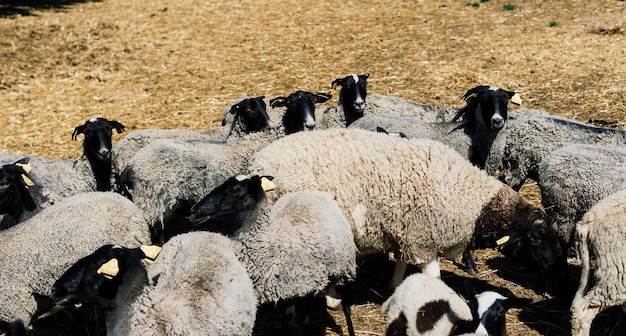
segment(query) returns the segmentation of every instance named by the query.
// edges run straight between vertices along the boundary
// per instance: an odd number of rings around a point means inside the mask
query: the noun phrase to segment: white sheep
[[[0,232],[3,243],[0,247],[0,269],[0,283],[2,287],[0,294],[0,321],[11,321],[18,319],[29,322],[37,307],[32,293],[50,296],[53,283],[75,262],[104,244],[120,244],[130,246],[137,246],[150,242],[149,230],[142,213],[133,203],[119,194],[108,192],[90,192],[69,197],[45,209],[25,222]]]
[[[410,336],[425,335],[449,335],[455,329],[455,325],[459,320],[471,321],[473,317],[470,308],[463,298],[438,278],[419,273],[415,273],[409,276],[396,288],[394,292],[381,306],[381,314],[386,314],[387,320],[385,335],[406,335]]]
[[[356,276],[356,255],[357,251],[351,229],[339,206],[328,193],[316,191],[304,191],[285,194],[273,203],[267,200],[261,184],[261,177],[241,175],[229,178],[221,185],[216,188],[192,208],[190,218],[195,223],[203,223],[205,230],[225,222],[231,227],[225,228],[219,225],[219,231],[229,234],[235,243],[237,254],[246,267],[254,283],[259,303],[276,303],[280,300],[320,293],[335,281],[343,282]]]
[[[227,178],[245,171],[252,154],[285,134],[278,130],[269,130],[264,132],[251,133],[241,138],[230,139],[226,142],[205,140],[177,140],[163,139],[155,141],[138,151],[131,159],[121,175],[121,180],[125,184],[134,203],[145,212],[146,219],[159,237],[163,230],[163,220],[172,213],[181,202],[194,204]]]
[[[610,307],[620,305],[626,312],[626,246],[623,241],[626,236],[626,226],[623,221],[626,216],[626,190],[622,190],[602,199],[591,208],[576,225],[575,246],[582,263],[580,282],[571,307],[572,317],[572,335],[582,336],[590,334],[592,323],[597,314]],[[595,266],[592,271],[592,259],[595,259]]]
[[[349,128],[322,130],[288,136],[269,145],[256,154],[249,169],[250,174],[272,175],[277,189],[268,195],[274,200],[287,193],[302,190],[317,190],[329,192],[337,200],[352,228],[356,244],[361,254],[401,252],[399,267],[409,263],[421,265],[425,273],[439,276],[438,251],[451,258],[459,256],[471,241],[479,245],[492,243],[514,226],[527,229],[537,218],[534,209],[524,201],[520,195],[473,165],[448,146],[428,139],[405,139],[363,130]],[[399,268],[392,284],[398,285],[405,271]]]
[[[557,235],[562,246],[568,246],[572,240],[576,224],[589,209],[600,200],[618,191],[626,188],[626,147],[618,148],[593,145],[576,144],[567,146],[554,150],[539,164],[539,186],[541,190],[542,203],[545,209],[549,226]]]
[[[612,147],[626,147],[626,131],[599,127],[551,115],[544,111],[519,109],[509,115],[507,127],[505,131],[507,139],[503,155],[503,160],[501,168],[500,180],[518,190],[524,183],[527,177],[539,182],[539,165],[541,161],[558,148],[573,144],[593,144]]]
[[[206,232],[193,232],[176,236],[164,244],[159,256],[147,270],[148,285],[139,289],[139,293],[126,300],[116,298],[117,306],[107,315],[107,335],[252,335],[256,314],[257,301],[252,282],[234,251],[231,240],[219,234]]]

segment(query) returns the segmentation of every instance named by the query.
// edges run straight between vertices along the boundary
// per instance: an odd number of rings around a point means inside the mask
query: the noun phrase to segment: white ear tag
[[[263,189],[265,192],[269,191],[274,190],[276,186],[275,185],[273,182],[268,179],[264,177],[262,177],[261,181],[261,185]]]
[[[499,246],[504,244],[510,240],[510,236],[506,235],[508,236],[505,236],[501,238],[496,241],[496,244]]]
[[[31,187],[35,186],[35,183],[29,178],[26,175],[22,174],[21,175],[21,176],[23,180],[27,187]]]
[[[522,100],[520,95],[518,94],[520,93],[515,93],[511,98],[510,100],[512,104],[519,105],[523,104],[522,103]]]
[[[23,163],[16,163],[15,165],[23,169],[26,173],[30,173],[31,169],[32,169],[29,163],[21,164]]]
[[[162,248],[160,246],[154,245],[144,245],[140,247],[141,251],[145,254],[148,261],[150,262],[155,261],[158,256]]]
[[[108,279],[112,279],[117,275],[119,271],[119,266],[117,258],[113,258],[106,263],[101,266],[97,271],[97,273],[102,275],[106,278]]]

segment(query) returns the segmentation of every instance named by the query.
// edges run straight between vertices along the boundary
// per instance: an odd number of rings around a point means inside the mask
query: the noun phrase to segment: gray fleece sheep
[[[552,152],[539,164],[539,185],[541,189],[542,203],[545,209],[549,226],[556,233],[562,245],[566,247],[570,243],[576,224],[593,205],[602,199],[618,191],[626,188],[626,148],[617,148],[578,144],[560,148]]]
[[[155,229],[154,233],[160,236],[163,229],[162,225],[163,219],[176,210],[180,203],[196,203],[227,178],[245,171],[250,156],[273,141],[284,135],[276,130],[269,130],[265,132],[252,133],[241,138],[231,139],[225,142],[206,140],[174,140],[164,139],[155,141],[138,151],[131,159],[122,173],[121,178],[134,202],[144,212],[149,225]]]
[[[132,156],[140,149],[152,142],[159,139],[173,139],[186,140],[191,139],[224,140],[230,137],[241,137],[247,134],[264,130],[274,128],[275,126],[267,112],[265,97],[246,97],[236,101],[225,109],[222,123],[222,127],[206,130],[170,129],[152,129],[138,130],[130,133],[113,147],[113,155],[115,164],[119,170],[123,170]]]
[[[356,274],[356,248],[351,229],[341,210],[330,194],[317,191],[304,191],[285,194],[274,203],[268,201],[261,184],[261,177],[243,175],[230,178],[216,188],[192,208],[190,218],[193,222],[202,223],[208,230],[213,226],[219,227],[219,231],[229,235],[234,240],[238,256],[246,266],[248,272],[254,283],[259,303],[275,303],[282,300],[321,292],[329,286],[333,284],[332,280],[344,281],[353,278]],[[221,223],[226,223],[230,227],[224,228]]]
[[[32,292],[50,297],[52,285],[74,262],[105,244],[121,244],[129,246],[138,246],[149,242],[149,231],[141,211],[131,202],[119,194],[107,192],[90,192],[69,197],[47,208],[23,223],[0,232],[3,243],[0,247],[0,269],[0,283],[3,287],[0,291],[0,321],[11,321],[18,319],[29,322],[37,307]]]
[[[394,292],[381,306],[381,313],[387,315],[386,335],[405,335],[409,336],[428,335],[450,335],[459,320],[471,321],[473,317],[470,308],[463,298],[438,278],[419,273],[415,273],[409,276],[396,288]]]
[[[501,168],[500,180],[518,190],[524,183],[527,177],[539,182],[539,163],[553,151],[558,148],[573,144],[593,144],[612,147],[626,146],[626,131],[599,127],[551,115],[543,111],[520,109],[509,115],[506,133],[507,141],[504,149],[503,160]]]
[[[111,335],[251,335],[255,323],[257,302],[252,282],[233,249],[231,240],[219,234],[206,232],[193,232],[176,236],[163,245],[160,255],[148,269],[148,285],[139,289],[140,293],[129,302],[123,304],[116,298],[118,304],[107,318],[107,333]]]
[[[572,335],[589,335],[592,323],[597,314],[610,307],[620,305],[626,312],[626,246],[623,241],[626,236],[626,226],[623,221],[626,216],[626,190],[622,190],[603,199],[592,207],[583,217],[576,227],[575,246],[582,263],[582,269],[579,287],[572,304]],[[592,272],[591,267],[592,259],[595,259],[595,267]]]
[[[405,139],[358,129],[333,129],[290,135],[271,144],[256,154],[250,168],[250,174],[272,175],[277,189],[269,194],[270,198],[277,199],[284,194],[301,190],[318,190],[328,192],[334,196],[351,225],[357,247],[362,254],[401,251],[400,262],[422,265],[428,274],[439,275],[437,256],[440,251],[447,257],[456,258],[472,242],[480,245],[494,241],[499,235],[503,235],[513,226],[528,227],[537,219],[534,209],[524,201],[520,195],[474,166],[449,147],[439,142],[426,139]],[[393,282],[396,286],[404,273],[400,269]]]

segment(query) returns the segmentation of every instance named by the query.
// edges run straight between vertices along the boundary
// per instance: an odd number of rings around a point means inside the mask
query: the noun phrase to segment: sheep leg
[[[396,260],[394,271],[389,287],[392,289],[396,288],[404,279],[404,276],[406,272],[407,266],[406,262],[402,261],[399,257]]]

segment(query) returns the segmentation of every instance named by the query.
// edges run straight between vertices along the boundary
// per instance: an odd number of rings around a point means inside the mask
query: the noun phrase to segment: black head
[[[339,97],[340,103],[343,107],[346,114],[346,118],[347,126],[356,119],[362,117],[366,106],[367,86],[367,81],[369,74],[358,75],[356,74],[352,74],[342,78],[336,78],[331,84],[331,88],[335,89],[338,85],[342,87],[339,93]]]
[[[238,123],[244,133],[258,132],[274,128],[275,126],[267,113],[266,104],[264,100],[265,96],[258,96],[260,97],[247,98],[232,106],[229,113],[234,115],[233,123]]]
[[[100,161],[107,161],[111,159],[112,139],[112,130],[115,129],[118,134],[124,132],[124,125],[116,121],[110,121],[104,118],[96,117],[88,120],[82,125],[75,128],[72,136],[72,140],[76,140],[78,134],[84,134],[85,137],[83,143],[84,152],[88,157],[91,156]]]
[[[514,91],[509,91],[496,87],[483,85],[468,90],[462,97],[468,104],[458,112],[452,121],[456,121],[463,116],[463,121],[474,123],[481,129],[495,131],[499,131],[504,127],[508,114],[508,104],[509,100],[518,105],[522,102]]]
[[[3,165],[0,169],[0,214],[7,214],[14,219],[9,224],[3,220],[4,224],[0,224],[0,229],[2,229],[15,224],[19,215],[25,210],[32,211],[36,206],[33,199],[28,190],[29,186],[32,186],[32,181],[28,175],[28,169],[26,169],[29,159],[25,158],[11,164]]]
[[[10,323],[6,323],[2,321],[0,321],[0,335],[5,336],[26,336],[27,334],[27,330],[23,322],[23,321],[18,319]]]
[[[473,320],[470,328],[479,335],[502,336],[506,336],[506,313],[509,308],[507,297],[493,291],[485,291],[477,294],[474,288],[467,279],[463,284],[463,294],[466,298],[473,316]]]
[[[294,133],[305,130],[313,130],[316,124],[315,115],[315,105],[321,103],[328,101],[333,95],[322,93],[313,93],[305,91],[296,91],[287,97],[277,97],[270,100],[271,107],[287,107],[282,119],[286,134]]]
[[[238,175],[227,180],[221,185],[212,190],[209,194],[191,208],[189,219],[192,223],[205,229],[210,231],[219,232],[229,235],[241,227],[243,221],[250,211],[255,208],[258,203],[265,198],[265,193],[262,187],[262,177],[256,175],[251,177],[244,175]]]

